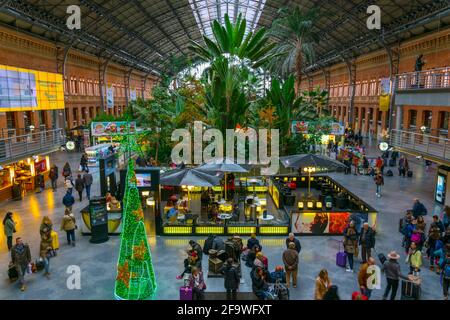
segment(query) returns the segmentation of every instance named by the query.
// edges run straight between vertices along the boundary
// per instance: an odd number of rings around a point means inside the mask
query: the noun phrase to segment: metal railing
[[[398,147],[416,152],[420,154],[426,155],[445,160],[450,160],[450,140],[446,138],[408,131],[399,130],[391,130],[390,139],[390,144],[394,146],[394,147]]]
[[[24,159],[33,155],[37,155],[47,153],[58,150],[65,142],[64,129],[55,129],[51,130],[34,132],[34,130],[28,134],[16,136],[0,139],[0,163],[8,163]]]
[[[443,89],[447,88],[450,89],[450,66],[445,68],[434,69],[417,72],[404,73],[397,75],[396,84],[396,91],[414,90],[435,89]]]

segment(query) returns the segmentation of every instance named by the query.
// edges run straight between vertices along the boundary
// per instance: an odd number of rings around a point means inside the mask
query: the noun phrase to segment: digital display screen
[[[136,173],[137,187],[151,187],[151,173]]]
[[[54,73],[50,73],[0,65],[0,112],[15,111],[41,110],[64,109],[64,92],[62,75]]]
[[[437,177],[436,189],[435,200],[440,203],[444,203],[445,187],[445,176],[439,174]]]

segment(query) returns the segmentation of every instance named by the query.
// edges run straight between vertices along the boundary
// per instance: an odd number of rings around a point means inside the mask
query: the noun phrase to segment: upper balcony
[[[450,106],[450,67],[434,69],[417,72],[406,73],[397,75],[396,80],[396,99],[395,101],[397,105],[435,106]]]
[[[64,129],[55,129],[51,130],[29,130],[28,132],[18,135],[10,135],[11,132],[6,132],[2,133],[3,137],[0,138],[0,164],[6,164],[18,161],[36,155],[41,155],[56,151],[65,143]]]

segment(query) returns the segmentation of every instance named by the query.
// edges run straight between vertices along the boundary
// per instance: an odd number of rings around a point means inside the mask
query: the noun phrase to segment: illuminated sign
[[[0,65],[0,112],[37,110],[47,110],[64,109],[64,94],[63,79],[61,74],[50,73],[33,70],[12,67]]]

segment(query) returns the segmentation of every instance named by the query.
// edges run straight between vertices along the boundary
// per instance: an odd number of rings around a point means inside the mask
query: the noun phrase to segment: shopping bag
[[[59,244],[58,233],[56,231],[52,231],[51,234],[52,242],[52,246],[53,250],[58,250],[59,248]]]

